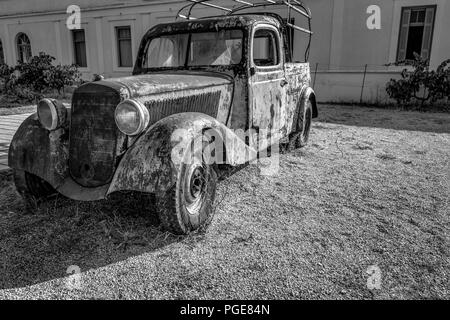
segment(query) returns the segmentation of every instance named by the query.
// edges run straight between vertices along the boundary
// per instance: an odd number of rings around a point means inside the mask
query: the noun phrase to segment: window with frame
[[[86,68],[87,66],[86,44],[85,35],[85,31],[82,29],[78,30],[73,30],[72,32],[74,51],[74,64],[82,68]]]
[[[0,39],[0,64],[4,64],[5,62],[3,47],[2,45],[2,41]]]
[[[22,33],[19,33],[16,39],[17,45],[17,47],[18,61],[23,63],[28,61],[32,56],[31,43],[29,38],[26,34]]]
[[[276,32],[270,29],[258,29],[255,33],[253,41],[253,60],[256,66],[263,67],[271,66],[275,66],[280,63],[279,50],[279,43],[278,38]]]
[[[414,53],[419,54],[424,59],[429,59],[431,54],[431,48],[436,10],[436,6],[427,6],[423,7],[411,7],[403,8],[402,11],[399,40],[397,59],[397,61],[414,60]]]
[[[118,67],[132,67],[133,65],[132,47],[131,26],[123,26],[121,27],[116,27],[117,46],[118,62]]]
[[[163,35],[153,39],[146,45],[145,58],[143,65],[144,68],[171,68],[190,67],[213,66],[227,66],[240,64],[242,60],[243,48],[243,31],[238,29],[226,29],[217,31],[207,32],[186,33]]]

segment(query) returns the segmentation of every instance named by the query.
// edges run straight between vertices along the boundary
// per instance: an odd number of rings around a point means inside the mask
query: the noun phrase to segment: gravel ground
[[[449,238],[450,114],[423,113],[353,107],[321,105],[321,116],[313,127],[310,146],[281,156],[279,174],[271,178],[259,175],[259,167],[249,166],[219,185],[216,215],[211,226],[206,232],[184,237],[175,237],[162,231],[153,213],[151,198],[138,195],[115,198],[108,202],[85,204],[59,199],[52,200],[31,215],[22,215],[21,201],[15,193],[10,177],[0,178],[0,298],[13,299],[65,298],[81,299],[399,299],[450,298]],[[380,289],[367,287],[370,267],[381,272]],[[78,266],[82,272],[78,276],[67,278],[68,266]]]

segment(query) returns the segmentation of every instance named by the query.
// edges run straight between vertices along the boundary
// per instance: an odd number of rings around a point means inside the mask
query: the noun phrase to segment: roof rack
[[[200,6],[212,8],[225,13],[224,15],[232,15],[237,12],[253,8],[273,6],[283,6],[287,8],[287,18],[286,26],[301,32],[311,35],[314,33],[311,30],[311,12],[300,0],[259,0],[259,2],[255,2],[254,0],[228,0],[232,5],[231,7],[227,7],[217,4],[218,0],[185,0],[190,3],[181,8],[177,14],[178,17],[188,20],[195,20],[199,18],[192,16],[192,12],[196,6]],[[309,29],[303,28],[292,23],[291,17],[293,12],[297,13],[305,17],[308,21]],[[221,3],[226,2],[222,0]]]
[[[287,8],[287,20],[280,20],[286,28],[308,34],[309,38],[307,48],[305,52],[305,61],[308,61],[313,32],[311,30],[311,21],[312,17],[310,9],[300,0],[217,0],[185,0],[189,3],[182,7],[177,14],[177,18],[182,18],[188,20],[196,20],[200,18],[192,16],[193,10],[197,7],[205,7],[212,8],[222,13],[215,16],[228,16],[235,15],[240,11],[248,10],[265,7],[281,6]],[[296,25],[292,16],[293,12],[307,19],[308,28],[304,28]],[[226,2],[229,3],[227,7],[222,4]],[[293,48],[290,48],[291,50],[290,54],[293,55]],[[261,13],[265,15],[269,13]],[[280,18],[277,14],[273,14]]]

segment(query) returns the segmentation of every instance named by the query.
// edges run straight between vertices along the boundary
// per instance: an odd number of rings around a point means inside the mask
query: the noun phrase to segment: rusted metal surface
[[[183,155],[192,140],[202,133],[204,129],[211,129],[221,136],[225,146],[227,157],[227,163],[234,165],[239,165],[256,158],[256,151],[251,149],[237,136],[224,125],[213,118],[203,114],[190,112],[170,116],[158,122],[147,131],[124,156],[117,170],[108,193],[120,191],[162,192],[167,190],[175,184],[180,167],[180,163],[174,157],[174,149],[177,155]]]
[[[68,122],[65,123],[63,127],[55,131],[50,132],[43,128],[38,119],[37,114],[33,114],[20,126],[13,139],[9,151],[9,163],[12,168],[29,172],[40,177],[48,182],[56,188],[63,184],[65,179],[69,176],[67,163],[69,158],[68,146],[69,146],[69,134]]]
[[[97,83],[104,84],[114,82],[126,86],[130,93],[130,98],[147,96],[172,92],[179,91],[184,91],[192,89],[205,88],[231,84],[231,78],[220,73],[193,71],[188,72],[184,71],[172,72],[167,72],[156,72],[149,74],[145,74],[107,80]]]
[[[98,81],[81,86],[74,94],[72,110],[67,113],[72,116],[70,128],[68,122],[58,130],[50,132],[42,128],[36,116],[32,116],[22,125],[12,143],[9,162],[13,168],[24,170],[43,178],[62,194],[73,199],[89,201],[103,199],[109,194],[118,191],[162,192],[167,190],[175,183],[180,166],[175,156],[183,151],[189,142],[206,129],[212,129],[225,146],[226,165],[234,167],[256,159],[257,153],[247,133],[263,130],[269,130],[267,144],[288,136],[297,129],[298,113],[305,101],[311,97],[315,114],[317,115],[314,93],[310,87],[309,63],[289,63],[289,54],[281,55],[281,65],[251,72],[252,60],[250,56],[252,31],[258,24],[269,24],[284,34],[280,20],[270,16],[247,15],[236,17],[224,17],[156,26],[146,34],[142,42],[133,76]],[[243,28],[243,59],[239,65],[227,66],[188,67],[171,70],[149,70],[142,68],[142,58],[146,42],[153,37],[163,34],[185,31],[219,30],[223,28]],[[150,116],[148,127],[140,136],[127,137],[118,130],[114,120],[114,108],[124,99],[136,99],[148,109]],[[285,40],[282,45],[281,52],[288,52]]]
[[[301,110],[300,105],[305,98],[306,90],[310,85],[311,80],[310,77],[309,63],[285,63],[285,71],[286,79],[288,83],[286,95],[287,98],[285,110],[286,128],[286,132],[289,133],[297,131],[298,129],[296,125],[298,121],[298,114]]]

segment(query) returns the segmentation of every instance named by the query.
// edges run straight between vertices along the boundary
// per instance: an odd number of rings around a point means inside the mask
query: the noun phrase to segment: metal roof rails
[[[209,7],[220,11],[225,12],[224,16],[228,15],[232,15],[237,12],[253,8],[275,6],[283,6],[287,8],[287,18],[286,26],[301,32],[311,35],[314,33],[310,30],[312,16],[310,10],[300,0],[260,0],[257,2],[253,0],[228,0],[233,7],[227,7],[217,4],[218,0],[187,0],[189,4],[181,8],[177,14],[177,17],[189,20],[196,20],[197,18],[192,16],[192,11],[197,6]],[[305,17],[308,21],[309,29],[303,28],[290,22],[293,11]],[[221,3],[226,2],[222,0]]]

